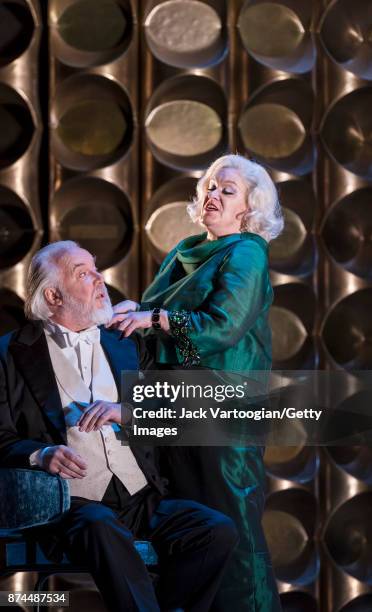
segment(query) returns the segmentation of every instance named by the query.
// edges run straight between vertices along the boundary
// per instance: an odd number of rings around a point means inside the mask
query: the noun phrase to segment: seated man
[[[19,330],[0,338],[0,467],[28,468],[32,466],[70,479],[71,507],[56,527],[60,545],[73,562],[85,565],[91,573],[109,610],[149,612],[180,607],[197,611],[208,610],[237,539],[236,527],[229,518],[195,502],[166,498],[165,481],[157,473],[151,449],[123,447],[115,428],[120,430],[122,415],[118,395],[121,371],[146,367],[150,361],[139,337],[134,336],[121,340],[119,332],[96,327],[111,320],[112,309],[103,280],[90,253],[69,240],[48,245],[34,255],[29,273],[25,311],[31,321]],[[156,595],[146,568],[134,546],[134,537],[150,538],[158,555],[160,574]],[[127,423],[131,416],[129,411],[123,418]]]

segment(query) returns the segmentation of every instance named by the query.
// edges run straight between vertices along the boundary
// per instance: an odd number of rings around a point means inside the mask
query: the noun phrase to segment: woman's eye
[[[216,185],[212,184],[210,186],[209,184],[208,191],[214,191],[216,189]]]
[[[223,188],[223,193],[229,195],[235,195],[233,194],[235,193],[230,190],[225,188],[224,190]]]

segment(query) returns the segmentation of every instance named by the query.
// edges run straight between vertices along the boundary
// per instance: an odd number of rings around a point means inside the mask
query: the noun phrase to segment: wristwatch
[[[157,330],[161,329],[160,318],[160,308],[154,308],[152,311],[151,319],[152,327],[153,329]]]

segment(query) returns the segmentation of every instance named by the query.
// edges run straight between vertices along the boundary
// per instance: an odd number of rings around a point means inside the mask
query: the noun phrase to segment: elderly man
[[[42,469],[69,479],[72,497],[71,508],[58,525],[59,544],[73,562],[88,566],[109,610],[117,612],[170,610],[181,607],[196,611],[208,610],[237,537],[233,522],[224,515],[194,502],[166,498],[165,482],[157,473],[151,449],[124,447],[120,441],[120,430],[131,418],[130,411],[122,413],[118,395],[121,371],[146,367],[150,362],[139,337],[132,336],[121,341],[119,332],[96,327],[111,320],[112,309],[102,277],[91,254],[70,240],[47,245],[34,256],[29,273],[25,311],[31,321],[21,329],[0,339],[0,466]],[[156,595],[146,569],[134,546],[134,537],[150,537],[159,557],[160,576]]]

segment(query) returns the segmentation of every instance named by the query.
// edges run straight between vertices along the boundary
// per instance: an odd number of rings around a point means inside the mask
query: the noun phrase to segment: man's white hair
[[[275,185],[268,173],[261,165],[237,154],[230,154],[221,157],[214,161],[208,168],[197,184],[196,196],[191,204],[187,208],[189,214],[194,222],[200,222],[202,210],[210,179],[219,171],[224,168],[232,168],[237,170],[248,187],[248,202],[250,210],[245,213],[242,223],[241,231],[248,231],[260,235],[268,242],[277,237],[283,229],[284,224],[283,217]]]
[[[80,248],[76,242],[67,240],[65,241],[60,241],[49,244],[38,251],[34,256],[31,261],[26,284],[26,297],[24,309],[26,317],[30,319],[46,321],[53,315],[45,299],[44,292],[46,288],[52,287],[61,290],[63,289],[61,277],[61,271],[58,264],[61,259],[74,249]]]

